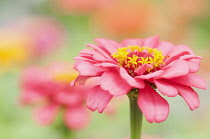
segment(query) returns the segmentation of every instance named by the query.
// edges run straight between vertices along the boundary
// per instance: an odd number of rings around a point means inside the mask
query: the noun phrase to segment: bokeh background
[[[73,63],[73,58],[78,55],[81,50],[84,49],[86,44],[93,43],[93,38],[102,38],[113,39],[119,42],[126,38],[142,38],[155,35],[159,35],[161,40],[169,41],[175,44],[185,44],[191,47],[196,54],[203,57],[198,74],[205,79],[209,88],[210,84],[210,54],[210,0],[117,0],[1,0],[0,3],[0,139],[44,139],[48,138],[55,139],[62,139],[61,133],[55,128],[53,124],[48,126],[41,126],[34,121],[33,116],[32,107],[26,107],[21,104],[20,99],[21,89],[20,85],[21,79],[20,77],[25,68],[32,66],[46,66],[51,63],[59,61]],[[201,103],[200,108],[194,111],[190,111],[188,107],[180,97],[172,98],[167,98],[170,104],[170,113],[168,118],[165,122],[149,124],[144,118],[143,123],[143,139],[210,139],[210,95],[208,90],[200,90],[196,89],[200,96]],[[101,114],[90,112],[91,118],[87,127],[83,129],[75,131],[70,131],[73,135],[73,139],[126,139],[129,135],[129,106],[127,97],[120,97],[113,100],[112,108],[108,112]]]

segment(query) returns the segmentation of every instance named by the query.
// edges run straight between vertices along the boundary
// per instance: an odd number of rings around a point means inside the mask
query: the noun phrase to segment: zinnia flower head
[[[35,118],[40,124],[47,125],[53,122],[55,118],[59,112],[63,111],[63,117],[64,121],[68,128],[73,130],[77,130],[86,127],[88,123],[89,119],[89,114],[86,109],[84,105],[87,95],[86,93],[87,87],[72,87],[68,84],[75,78],[77,74],[72,70],[72,66],[65,63],[55,63],[50,66],[45,68],[37,67],[30,67],[23,72],[22,79],[22,89],[21,100],[23,104],[32,104],[38,106],[38,108],[35,113]]]
[[[126,94],[130,97],[138,97],[138,105],[148,122],[162,122],[168,117],[169,109],[169,104],[162,96],[174,97],[178,95],[182,97],[186,102],[191,110],[193,110],[199,107],[200,103],[198,94],[191,87],[206,89],[206,84],[202,78],[195,74],[199,69],[199,65],[201,57],[195,55],[189,47],[185,45],[180,45],[176,46],[166,41],[159,41],[159,36],[156,36],[144,39],[127,39],[119,43],[112,40],[104,39],[94,39],[99,44],[88,44],[87,47],[91,47],[93,49],[86,49],[80,52],[79,56],[73,58],[76,62],[74,67],[80,74],[73,83],[85,82],[84,81],[89,78],[98,78],[99,82],[88,91],[87,106],[90,110],[94,111],[97,109],[101,114],[113,96],[121,96]],[[159,90],[159,93],[155,90]]]

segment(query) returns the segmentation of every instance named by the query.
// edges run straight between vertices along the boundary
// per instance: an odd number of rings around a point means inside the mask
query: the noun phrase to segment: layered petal
[[[133,46],[137,46],[135,45],[139,46],[143,46],[144,42],[144,40],[142,39],[125,39],[127,40],[123,40],[122,43],[122,47]]]
[[[171,49],[171,51],[167,54],[170,55],[172,57],[176,55],[184,52],[189,52],[187,53],[193,54],[192,50],[187,46],[185,45],[180,45],[173,47],[173,49]]]
[[[191,111],[192,110],[193,110],[199,107],[200,103],[199,97],[197,93],[190,87],[184,85],[178,84],[174,85],[176,84],[173,84],[176,88],[178,91],[180,96],[185,100],[188,105]]]
[[[103,46],[104,49],[108,52],[110,53],[108,54],[114,54],[112,53],[116,52],[117,48],[121,47],[120,46],[120,44],[112,40],[106,39],[98,38],[93,40],[96,42],[101,46]]]
[[[177,54],[169,58],[165,63],[167,65],[172,62],[176,60],[180,59],[181,56],[188,55],[190,53],[186,51],[184,51],[182,52]]]
[[[190,68],[190,72],[191,72],[193,73],[198,72],[200,65],[200,59],[188,59],[186,60],[189,64]]]
[[[157,70],[159,71],[155,71],[155,72],[144,75],[138,76],[134,78],[139,79],[148,79],[146,80],[150,79],[155,78],[160,78],[161,74],[165,73],[164,72],[163,70]]]
[[[199,76],[195,74],[191,73],[185,76],[183,76],[176,78],[170,79],[171,81],[182,84],[188,86],[194,87],[202,89],[206,89],[207,86],[204,80]]]
[[[171,49],[173,49],[175,47],[172,43],[164,41],[160,41],[156,47],[156,48],[162,52],[164,56],[165,54],[165,56],[168,55],[169,51],[171,51]]]
[[[151,37],[144,39],[144,43],[143,46],[148,46],[146,47],[154,48],[158,45],[159,41],[159,36],[154,36],[152,37]]]
[[[95,111],[97,108],[98,110],[98,112],[100,113],[104,112],[103,111],[106,107],[109,102],[112,98],[113,97],[110,93],[109,95],[109,92],[102,89],[101,88],[99,85],[96,86],[90,89],[88,94],[87,101],[87,106],[90,110]]]
[[[101,77],[101,88],[107,91],[109,91],[109,93],[115,96],[120,96],[128,93],[132,88],[127,82],[125,79],[123,79],[117,71],[106,71],[106,73],[105,71]]]
[[[107,49],[105,49],[101,46],[94,44],[88,44],[85,46],[93,48],[94,50],[99,52],[104,56],[107,58],[111,57],[110,56],[110,54],[105,50]]]
[[[143,72],[144,74],[146,70],[150,68],[152,68],[152,66],[148,64],[145,64],[141,66],[136,70],[135,69],[135,74],[136,72],[137,76],[143,75]]]
[[[85,62],[81,62],[77,67],[78,72],[79,71],[81,76],[98,76],[102,74],[106,69],[102,67],[100,67],[94,66],[94,65],[93,63],[84,61]]]
[[[87,79],[91,77],[92,76],[79,76],[69,84],[72,86],[75,86],[77,83],[83,85],[84,85]]]
[[[120,68],[120,74],[122,78],[126,81],[127,81],[128,84],[133,87],[141,89],[142,87],[143,89],[145,85],[144,80],[140,79],[136,79],[130,76],[124,68]]]
[[[138,105],[146,118],[148,122],[153,123],[153,122],[157,122],[157,123],[165,121],[168,116],[169,110],[169,105],[167,101],[163,98],[148,84],[146,84],[145,89],[141,89],[139,92],[138,103]]]
[[[187,62],[183,60],[177,60],[179,61],[175,61],[170,67],[166,69],[161,69],[165,71],[164,72],[161,76],[163,78],[167,78],[165,79],[172,78],[173,78],[186,75],[189,73],[190,69],[188,62]]]
[[[164,95],[168,96],[169,97],[175,97],[178,93],[177,89],[171,85],[172,84],[167,83],[167,80],[160,79],[158,80],[154,80],[154,82],[159,91]]]
[[[109,58],[109,59],[102,55],[98,52],[95,52],[93,56],[93,59],[96,61],[104,62],[108,61],[112,62],[112,59]]]

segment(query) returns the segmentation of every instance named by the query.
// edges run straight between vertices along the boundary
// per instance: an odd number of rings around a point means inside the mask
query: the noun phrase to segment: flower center
[[[134,71],[140,67],[145,64],[148,64],[152,66],[146,70],[145,74],[153,72],[161,68],[165,63],[165,58],[168,56],[163,56],[161,51],[157,50],[159,49],[154,49],[147,47],[131,46],[127,46],[129,47],[123,47],[116,50],[119,50],[112,55],[111,56],[117,60],[119,66],[124,67],[131,76],[135,76],[135,72]]]

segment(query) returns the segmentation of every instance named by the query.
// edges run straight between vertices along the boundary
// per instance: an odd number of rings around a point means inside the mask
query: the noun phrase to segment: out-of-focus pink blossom
[[[88,108],[94,112],[97,108],[99,113],[103,112],[109,102],[113,97],[125,95],[126,94],[130,97],[138,97],[138,105],[148,122],[162,122],[167,119],[169,112],[169,103],[155,90],[158,89],[161,94],[170,97],[181,96],[186,102],[191,110],[198,108],[200,104],[199,95],[191,88],[194,87],[202,89],[206,89],[206,83],[202,78],[195,74],[199,69],[199,63],[202,58],[195,55],[189,47],[185,45],[180,45],[176,46],[167,41],[159,41],[159,36],[156,36],[144,39],[127,39],[119,43],[111,40],[99,38],[94,41],[99,44],[88,44],[87,47],[91,47],[93,49],[88,49],[82,50],[78,56],[74,58],[76,62],[74,67],[80,74],[73,83],[85,82],[83,81],[91,77],[100,78],[100,82],[90,89],[88,94],[87,103]]]
[[[63,119],[65,123],[70,129],[75,130],[83,128],[87,126],[90,117],[84,105],[87,95],[87,91],[88,87],[71,87],[69,84],[75,77],[77,75],[70,65],[66,63],[56,63],[46,68],[36,67],[30,67],[24,71],[22,76],[21,93],[21,100],[23,104],[27,105],[31,104],[39,106],[35,113],[35,117],[38,122],[44,125],[47,125],[53,122],[57,114],[63,110]]]
[[[32,43],[32,45],[30,46],[28,46],[29,52],[30,50],[34,57],[39,57],[50,53],[57,49],[58,47],[62,45],[62,44],[65,39],[65,35],[63,27],[55,20],[51,18],[47,17],[32,17],[27,19],[19,21],[15,27],[18,28],[27,35]]]

